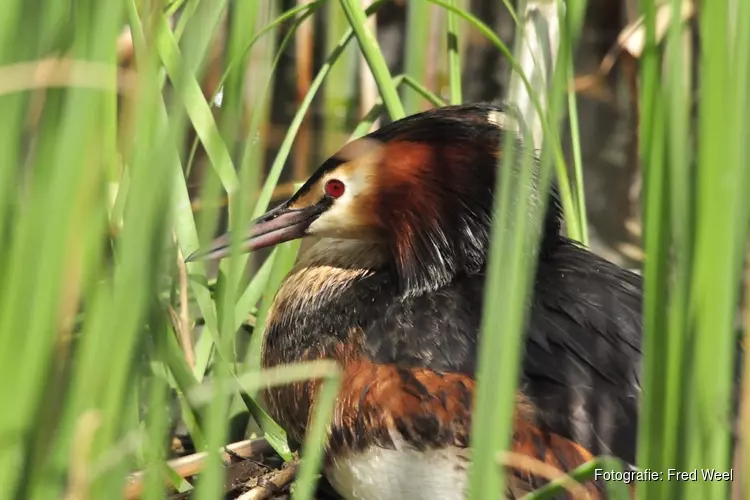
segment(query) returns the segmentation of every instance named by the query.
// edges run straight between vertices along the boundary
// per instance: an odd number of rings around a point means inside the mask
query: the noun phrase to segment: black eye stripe
[[[322,164],[321,166],[288,201],[292,203],[297,199],[310,191],[311,188],[327,173],[341,165],[347,162],[346,160],[335,157],[331,157]]]

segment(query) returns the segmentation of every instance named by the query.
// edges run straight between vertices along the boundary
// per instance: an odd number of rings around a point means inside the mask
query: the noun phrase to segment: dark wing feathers
[[[641,280],[639,276],[624,270],[572,244],[564,243],[549,259],[541,262],[537,275],[537,291],[530,315],[524,365],[525,390],[540,409],[540,418],[553,429],[563,429],[565,434],[596,453],[613,453],[629,463],[634,462],[641,365]]]
[[[391,303],[382,316],[372,323],[366,329],[365,347],[375,363],[393,363],[404,366],[423,367],[441,371],[462,373],[470,376],[474,376],[476,357],[476,333],[481,313],[482,276],[464,276],[448,287],[414,297],[405,298]]]
[[[539,422],[550,431],[576,441],[596,454],[603,452],[613,453],[630,463],[634,462],[640,367],[641,311],[641,281],[639,276],[624,270],[567,241],[562,241],[557,248],[548,253],[539,265],[529,319],[521,390],[537,409]],[[456,279],[450,287],[394,302],[387,307],[381,317],[365,329],[364,349],[374,362],[463,374],[474,377],[476,367],[476,344],[482,305],[484,276],[480,275],[464,275]]]

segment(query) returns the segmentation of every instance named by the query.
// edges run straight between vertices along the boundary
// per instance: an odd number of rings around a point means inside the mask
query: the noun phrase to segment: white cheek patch
[[[338,204],[344,197],[341,198],[339,198],[333,206],[325,212],[309,226],[308,233],[314,235],[332,237],[342,236],[348,232],[346,225],[351,216],[347,215],[346,205]]]
[[[344,237],[350,235],[358,229],[357,222],[353,214],[357,212],[355,206],[361,196],[365,195],[372,182],[370,168],[357,168],[349,172],[333,172],[324,177],[321,183],[324,187],[328,180],[337,179],[344,183],[345,187],[344,195],[335,199],[331,207],[309,226],[308,233],[312,235],[331,237]]]

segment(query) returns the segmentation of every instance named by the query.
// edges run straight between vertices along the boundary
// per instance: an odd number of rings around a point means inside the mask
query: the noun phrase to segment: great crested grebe
[[[503,110],[490,104],[445,107],[406,117],[349,144],[324,163],[290,199],[256,220],[242,245],[248,251],[307,236],[315,238],[283,282],[273,302],[266,329],[262,358],[264,367],[324,358],[338,360],[344,369],[343,384],[330,429],[325,472],[332,485],[345,499],[460,499],[464,496],[479,330],[498,155],[504,131],[496,119]],[[567,472],[601,453],[613,454],[628,463],[634,463],[641,359],[641,278],[591,253],[561,235],[561,210],[553,187],[543,232],[530,308],[515,419],[512,449]],[[297,443],[302,441],[316,396],[316,381],[267,390],[268,409]],[[509,474],[508,498],[519,497],[545,482],[528,471],[515,470]],[[223,235],[196,258],[220,258],[229,254],[229,235]],[[600,484],[587,483],[594,497],[601,493]]]

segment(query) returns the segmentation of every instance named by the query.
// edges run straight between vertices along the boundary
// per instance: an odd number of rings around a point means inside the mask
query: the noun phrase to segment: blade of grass
[[[194,127],[227,194],[232,198],[239,187],[239,181],[231,158],[225,144],[213,118],[209,105],[204,98],[199,84],[193,77],[183,76],[187,70],[183,69],[183,63],[179,48],[173,36],[166,19],[162,17],[160,21],[160,29],[157,40],[158,49],[168,75],[175,85],[182,99]]]
[[[277,184],[282,170],[291,150],[292,144],[301,125],[303,117],[309,109],[315,96],[331,70],[333,66],[354,36],[354,31],[350,28],[341,39],[335,50],[328,56],[310,85],[310,90],[300,105],[292,121],[289,126],[286,134],[272,165],[265,182],[253,213],[253,217],[259,216],[266,211],[270,202],[274,188]],[[369,16],[376,12],[386,2],[383,0],[377,0],[366,10],[365,15]]]
[[[147,291],[156,287],[156,279],[165,262],[160,235],[165,234],[170,196],[163,186],[168,184],[169,169],[153,169],[148,166],[153,161],[159,164],[166,160],[173,148],[173,141],[180,132],[154,120],[154,111],[158,111],[158,105],[141,109],[139,120],[156,124],[137,128],[136,139],[137,147],[131,165],[131,193],[139,193],[138,199],[134,196],[128,200],[125,212],[125,223],[119,239],[118,252],[118,264],[115,270],[112,307],[107,320],[111,323],[109,331],[117,341],[110,341],[111,346],[119,355],[106,360],[111,373],[106,389],[99,398],[106,417],[100,430],[97,450],[101,453],[115,443],[121,431],[121,416],[123,409],[123,400],[133,368],[134,356],[140,335],[144,331],[141,326],[151,305],[149,303],[154,295]],[[125,464],[121,464],[97,479],[91,487],[100,494],[114,487],[119,487]],[[157,88],[151,87],[150,92],[151,103],[160,101]],[[171,125],[179,124],[184,117],[173,113]]]
[[[206,460],[195,489],[194,495],[197,500],[220,498],[224,491],[224,477],[223,462],[219,451],[226,441],[227,426],[226,421],[229,408],[229,395],[222,392],[214,394],[208,406],[206,417],[206,439],[208,448],[204,450],[207,454]],[[229,375],[229,368],[228,363],[218,357],[213,366],[213,376],[219,380],[225,380]]]
[[[241,274],[247,267],[248,260],[252,257],[251,253],[241,255],[240,247],[242,238],[232,238],[229,259],[225,259],[220,263],[219,288],[221,293],[218,298],[221,302],[221,333],[226,342],[225,351],[233,354],[231,372],[236,373],[238,369],[235,349],[238,344],[236,336],[238,329],[235,319],[237,312],[237,298],[241,293]],[[243,400],[239,395],[235,395],[230,404],[227,417],[232,423],[226,435],[232,440],[241,439],[247,427],[251,411],[245,411],[243,405],[251,408],[253,404],[243,404]],[[241,193],[255,193],[262,174],[262,155],[257,152],[251,156],[256,160],[253,164],[243,161],[240,167],[240,175]],[[231,207],[230,229],[233,234],[241,234],[250,213],[251,206],[245,196],[237,196],[228,200]],[[225,96],[230,97],[232,92],[235,96],[233,106],[240,107],[243,101],[245,64],[237,69],[240,75],[235,87],[225,84]],[[264,116],[264,103],[261,96],[260,105],[253,117],[254,121]],[[233,134],[238,122],[238,117],[230,118],[235,121],[226,125],[232,129],[226,131]],[[244,41],[240,40],[233,46],[234,51],[240,51]],[[271,65],[269,83],[273,81],[274,69]],[[259,15],[268,13],[258,10],[254,13]],[[244,345],[245,338],[240,338]],[[256,149],[251,145],[248,149]],[[235,23],[241,22],[235,19]]]
[[[427,48],[429,44],[429,23],[425,21],[429,19],[431,7],[425,0],[417,0],[406,3],[406,22],[404,56],[404,74],[419,80],[424,80],[426,76],[428,59],[427,54]],[[416,113],[422,110],[423,103],[419,101],[414,93],[409,91],[402,92],[404,106],[406,113],[411,114]]]
[[[494,497],[504,489],[504,476],[494,462],[495,453],[508,447],[510,436],[512,411],[519,367],[522,332],[525,322],[525,304],[528,296],[530,277],[538,243],[538,231],[527,226],[530,218],[533,225],[539,223],[539,209],[532,202],[532,188],[545,193],[545,185],[531,182],[531,148],[518,149],[511,134],[505,134],[503,152],[495,189],[495,201],[484,302],[493,306],[484,308],[479,336],[477,383],[472,422],[472,436],[483,436],[472,440],[472,462],[469,479],[469,498],[476,499]],[[545,196],[537,200],[543,204]]]
[[[166,383],[158,377],[151,377],[151,385],[149,398],[148,413],[146,420],[146,428],[148,437],[146,447],[147,456],[144,498],[148,500],[153,499],[163,498],[164,494],[163,487],[163,469],[166,458],[163,445],[168,431],[167,426],[168,420],[166,413]]]
[[[236,329],[246,322],[251,310],[258,302],[261,298],[265,290],[267,290],[274,263],[279,251],[278,249],[274,249],[267,259],[263,263],[236,303],[234,308],[235,312],[235,319],[234,328]]]
[[[260,389],[307,380],[314,380],[320,378],[335,379],[338,387],[338,366],[331,360],[318,361],[279,366],[262,370],[252,370],[246,373],[227,377],[218,377],[195,388],[187,395],[191,405],[200,405],[213,401],[217,394],[230,393],[239,389],[246,398],[254,403],[254,397]],[[318,407],[316,410],[318,423],[325,430],[332,408]],[[311,432],[307,440],[311,449],[315,443],[320,443],[322,438],[320,434],[320,427],[311,428]],[[280,456],[288,461],[293,457],[287,446],[285,453]],[[286,439],[284,432],[280,430],[280,433],[271,437]],[[314,462],[315,458],[321,456],[314,452],[311,467],[318,467]],[[269,424],[277,425],[273,420],[266,416]],[[330,396],[332,389],[328,388],[326,398]],[[279,448],[285,447],[279,442]],[[265,415],[262,409],[256,408]],[[263,419],[259,418],[259,424]]]
[[[642,412],[649,417],[641,420],[639,427],[638,454],[637,464],[642,467],[658,467],[661,463],[658,435],[662,427],[669,424],[664,420],[666,393],[660,381],[665,380],[667,366],[659,358],[661,354],[666,352],[665,336],[661,334],[667,330],[666,318],[662,313],[661,302],[668,285],[669,213],[668,209],[669,197],[664,160],[664,154],[661,141],[655,140],[648,157],[649,164],[645,181],[646,193],[646,219],[644,223],[644,238],[646,253],[649,257],[644,266],[644,314],[643,351],[644,355]],[[664,134],[663,106],[654,102],[653,124],[651,129],[653,138],[657,139]],[[649,491],[657,491],[661,486],[647,482],[642,482],[637,485],[639,489],[639,499],[642,491],[645,498],[659,498]]]
[[[250,169],[261,164],[262,152],[262,144],[258,140],[262,121],[266,115],[264,108],[270,100],[267,96],[274,82],[274,76],[289,44],[293,40],[299,25],[314,13],[315,9],[311,8],[304,12],[300,17],[296,19],[279,46],[269,69],[269,78],[256,96],[257,102],[256,110],[252,117],[246,136],[246,144],[241,161],[241,169],[245,176],[251,176],[254,185],[244,187],[242,192],[257,192],[255,183],[259,182],[260,169],[256,168],[256,172],[251,173]],[[237,256],[239,264],[244,269],[250,257],[250,253],[243,256]],[[262,188],[270,187],[273,191],[278,183],[278,179],[271,185],[271,174]],[[233,234],[243,234],[242,227],[237,225],[236,220],[233,229]],[[243,213],[244,220],[257,217],[256,213],[252,212],[247,214]],[[234,314],[243,314],[240,310]],[[257,205],[253,209],[257,211]],[[281,171],[279,168],[279,176]]]
[[[233,152],[232,156],[236,159],[236,151],[237,133],[246,112],[246,103],[243,97],[246,72],[249,61],[249,54],[244,49],[257,34],[257,25],[261,15],[261,2],[238,2],[228,5],[228,37],[226,57],[228,61],[238,60],[237,64],[230,68],[225,68],[226,79],[222,82],[223,96],[220,128],[225,141]]]
[[[361,6],[358,0],[340,0],[341,6],[357,39],[361,50],[369,66],[391,119],[395,120],[405,117],[405,112],[395,87],[389,70],[376,38],[366,27],[367,15]]]
[[[223,336],[225,340],[223,343],[211,330],[211,326],[209,322],[209,318],[206,318],[206,324],[213,338],[213,347],[219,348],[219,356],[213,360],[218,364],[219,370],[224,370],[228,374],[232,372],[230,367],[221,368],[225,360],[231,359],[229,351],[222,354],[222,351],[228,351],[228,345],[224,343],[229,341],[233,335],[230,333]],[[269,440],[275,447],[282,456],[289,454],[283,439],[277,436],[283,435],[283,431],[271,421],[262,426]],[[217,426],[216,422],[221,420],[220,415],[224,415],[226,410],[222,402],[218,402],[210,409],[213,420],[214,427],[209,426],[213,431],[212,438],[208,438],[208,442],[218,442],[222,440],[221,430]],[[201,490],[200,495],[210,495],[215,490],[218,479],[217,464],[215,457],[207,471],[205,482],[206,486]],[[196,366],[196,370],[204,370],[208,361],[205,351],[200,351],[200,347],[206,344],[201,344],[201,339],[196,349],[199,356]],[[251,412],[257,417],[257,406],[252,400],[243,397]],[[202,291],[198,302],[203,302],[210,301],[210,296]],[[182,253],[187,254],[184,248]],[[197,374],[202,377],[202,372]],[[230,323],[224,323],[226,326]]]
[[[541,126],[546,141],[553,141],[556,172],[561,201],[566,222],[568,235],[573,239],[580,241],[581,237],[572,191],[568,177],[567,170],[560,142],[553,138],[559,138],[559,134],[555,134],[551,129],[536,91],[532,86],[523,69],[507,47],[494,32],[491,28],[471,14],[443,0],[427,0],[462,18],[494,44],[507,59],[513,71],[517,73],[530,99],[533,106],[541,120]]]
[[[234,306],[239,279],[238,275],[244,267],[237,257],[239,250],[239,241],[233,241],[230,258],[221,265],[221,270],[226,279],[219,278],[219,290],[217,301],[221,306],[218,311],[219,337],[214,339],[214,348],[219,355],[215,357],[212,366],[212,375],[221,380],[229,377],[233,374],[234,352]],[[228,430],[227,423],[233,395],[218,394],[211,402],[207,410],[205,422],[207,450],[206,462],[198,482],[195,493],[197,499],[214,498],[224,492],[224,475],[221,456],[217,451],[226,441]],[[243,191],[252,184],[254,177],[247,168],[242,168],[236,184],[230,189],[224,184],[229,200],[230,227],[237,230],[244,221],[244,196],[234,196],[234,190],[239,189]],[[213,125],[212,132],[217,142],[221,141],[225,155],[221,158],[213,157],[205,140],[204,145],[215,170],[221,176],[220,166],[230,167],[234,175],[235,170],[215,123],[209,119],[208,124]],[[211,117],[209,107],[202,94],[194,96],[194,101],[202,106],[209,113],[207,117]],[[219,2],[217,12],[223,11],[223,2]],[[196,131],[200,134],[197,124],[193,121]],[[251,186],[249,192],[255,191]],[[198,90],[197,85],[191,85]]]
[[[447,42],[450,89],[450,104],[458,105],[462,103],[461,66],[459,47],[459,40],[458,27],[455,13],[450,10],[447,14]],[[456,7],[456,0],[448,0],[453,7]]]
[[[201,0],[188,0],[184,2],[180,12],[179,19],[174,29],[174,34],[175,38],[179,43],[189,22],[193,17]],[[175,14],[174,10],[170,8],[170,11],[165,12],[165,17],[170,18]]]
[[[366,135],[372,126],[372,125],[378,118],[383,111],[382,99],[379,99],[359,122],[350,136],[349,139],[351,141]]]
[[[194,77],[200,72],[208,54],[211,41],[226,9],[227,0],[216,0],[211,2],[199,1],[195,10],[189,18],[180,38],[181,43],[179,51],[182,55],[182,67],[183,73],[182,78]]]
[[[217,319],[214,311],[209,292],[206,288],[191,281],[193,285],[193,290],[206,320],[206,326],[209,335],[202,335],[196,348],[198,358],[195,369],[197,375],[201,380],[207,367],[211,351],[214,347],[218,347],[220,352],[225,350],[219,343]],[[176,231],[178,235],[178,239],[181,243],[184,255],[186,251],[183,244],[187,240],[197,241],[193,219],[182,173],[178,160],[176,160],[174,173],[176,177],[176,189],[179,193],[179,197],[183,200],[179,205],[179,209],[176,215],[176,220],[180,221],[177,225]],[[217,481],[215,467],[208,477],[205,488],[210,492]],[[221,433],[214,428],[214,433],[211,437],[216,441],[222,441]],[[223,413],[221,408],[212,407],[214,419],[220,419],[217,415]],[[229,359],[225,353],[218,359]],[[204,438],[199,436],[197,444],[202,442]],[[281,448],[281,453],[285,450]],[[197,248],[196,244],[193,248]]]
[[[394,85],[398,86],[403,85],[409,87],[431,104],[437,107],[441,107],[447,105],[445,101],[425,87],[409,75],[400,75],[394,78]]]
[[[281,24],[295,17],[298,13],[302,13],[303,17],[312,14],[325,0],[317,0],[314,2],[287,10],[274,19],[256,33],[250,41],[244,47],[238,48],[229,55],[229,61],[217,85],[216,91],[211,97],[209,101],[214,102],[231,72],[237,70],[237,66],[240,66],[256,43],[262,39],[265,35],[280,27]],[[191,152],[188,159],[186,172],[190,173],[198,144],[199,138],[196,137],[191,148]],[[247,137],[255,141],[257,136],[251,136],[249,131]]]
[[[262,366],[261,359],[261,351],[266,323],[272,302],[282,281],[292,267],[296,259],[301,244],[298,240],[278,245],[275,250],[275,258],[271,264],[263,294],[262,302],[259,310],[248,350],[244,360],[243,366],[253,369],[257,369]],[[285,433],[281,427],[257,405],[252,394],[247,394],[243,396],[253,418],[263,432],[264,436],[285,461],[292,459]]]
[[[337,135],[345,131],[348,122],[352,119],[353,111],[356,106],[356,84],[352,76],[356,70],[357,53],[355,47],[349,46],[342,54],[338,63],[332,68],[327,80],[327,84],[324,89],[324,103],[323,107],[326,111],[323,118],[324,142],[323,153],[327,154],[339,147]],[[325,35],[325,53],[329,54],[334,50],[338,41],[345,32],[348,26],[345,14],[335,2],[328,2],[326,6],[326,19],[327,27]]]
[[[690,309],[695,329],[695,350],[701,354],[695,357],[691,373],[693,387],[689,397],[691,408],[687,415],[686,444],[686,465],[690,467],[708,467],[724,470],[731,469],[731,400],[732,390],[735,306],[737,302],[737,272],[739,255],[735,219],[739,205],[740,187],[727,179],[740,179],[740,145],[744,138],[729,126],[737,123],[735,113],[745,112],[736,107],[736,96],[729,92],[733,75],[727,41],[716,33],[729,33],[728,24],[731,12],[728,3],[701,4],[700,15],[701,46],[703,53],[701,79],[701,97],[698,107],[698,149],[697,204],[700,208],[697,218]],[[711,482],[701,482],[702,498],[727,498],[728,485]],[[724,217],[728,224],[715,224]]]
[[[238,384],[238,388],[241,390],[240,394],[250,413],[253,419],[258,425],[264,435],[264,437],[278,455],[286,462],[290,461],[293,457],[285,431],[258,405],[254,398],[246,392],[242,392],[244,388]]]
[[[302,14],[299,19],[305,18],[315,12],[326,0],[315,0],[315,1],[289,9],[280,14],[256,33],[248,43],[243,47],[235,51],[224,71],[220,80],[219,88],[223,85],[231,72],[235,70],[238,65],[241,65],[243,60],[254,45],[266,34],[271,33],[280,28],[282,24],[294,18],[299,14]],[[212,102],[216,97],[215,93],[211,98]]]
[[[569,118],[573,161],[573,177],[572,182],[575,188],[574,203],[577,210],[578,225],[580,233],[580,242],[587,247],[589,243],[587,213],[584,186],[584,180],[582,160],[580,130],[578,120],[578,112],[576,92],[574,90],[575,71],[573,47],[575,42],[571,37],[581,29],[586,6],[586,2],[576,1],[567,1],[565,5],[564,23],[561,30],[562,48],[565,52],[567,79],[568,114]]]
[[[334,365],[329,367],[327,373],[317,393],[315,407],[310,426],[307,428],[305,440],[302,451],[304,458],[301,463],[297,477],[293,496],[293,500],[308,500],[313,499],[317,482],[317,474],[323,458],[329,425],[336,403],[341,383],[341,375],[338,366]]]
[[[526,85],[526,97],[536,109],[541,127],[545,135],[541,161],[534,160],[534,133],[526,128],[524,137],[515,136],[512,132],[503,135],[503,155],[499,160],[500,171],[496,181],[493,217],[484,304],[493,306],[483,308],[479,341],[479,356],[475,405],[472,422],[472,437],[473,456],[469,479],[469,498],[486,498],[495,496],[504,490],[505,474],[492,464],[494,454],[507,448],[510,443],[515,398],[522,352],[521,347],[528,314],[527,301],[532,290],[541,230],[541,220],[546,211],[553,172],[551,163],[559,154],[559,141],[555,132],[558,128],[566,80],[564,71],[554,71],[565,54],[558,54],[555,60],[548,61],[550,81],[535,79],[538,88],[531,88],[522,72],[520,77]],[[535,25],[516,39],[516,51],[526,51],[525,35],[540,36]],[[534,93],[544,93],[550,85],[548,113],[544,114]]]
[[[171,187],[172,191],[172,210],[173,224],[178,244],[183,255],[188,255],[199,247],[197,230],[181,164],[175,150],[168,161],[172,175]],[[209,290],[201,283],[206,281],[205,264],[201,262],[192,262],[187,264],[188,271],[193,279],[189,280],[191,290],[197,301],[207,329],[211,338],[218,339],[218,322],[214,305]],[[133,38],[136,56],[143,60],[148,59],[148,54],[144,35],[141,29],[137,8],[132,0],[126,3],[128,14],[128,20]],[[202,380],[205,370],[205,365],[200,362],[206,357],[205,349],[198,349],[202,344],[200,338],[196,348],[196,361],[195,374],[198,381]],[[158,116],[161,121],[166,123],[167,115],[163,102],[159,102]]]
[[[665,336],[662,364],[666,364],[664,412],[659,448],[662,452],[660,467],[667,468],[681,462],[680,427],[674,422],[680,422],[685,398],[685,363],[689,356],[690,335],[687,328],[689,313],[689,295],[693,254],[694,235],[691,230],[695,225],[694,210],[695,202],[692,182],[695,178],[694,158],[690,151],[691,99],[692,82],[689,56],[684,49],[685,27],[680,16],[672,16],[667,40],[665,73],[663,80],[662,100],[666,103],[667,135],[667,161],[665,177],[671,188],[666,198],[671,205],[667,208],[670,217],[671,243],[681,250],[672,256],[673,266],[670,287],[671,291],[667,306],[667,329],[658,333]],[[680,0],[671,2],[674,12],[680,12],[682,6]],[[662,484],[662,491],[655,490],[654,496],[667,494]],[[676,494],[678,489],[672,488],[671,494]],[[668,249],[669,243],[664,241],[664,246]]]
[[[735,117],[739,122],[735,130],[748,130],[750,126],[750,96],[744,84],[750,77],[750,30],[744,28],[742,21],[750,16],[750,2],[739,2],[737,14],[734,18],[736,22],[736,37],[733,55],[733,66],[736,72],[736,76],[732,90],[734,94],[739,112]],[[747,234],[750,221],[750,200],[746,197],[740,197],[740,204],[737,230],[739,234]],[[740,152],[740,163],[743,167],[743,172],[738,184],[742,186],[750,185],[750,168],[748,168],[748,160],[750,160],[750,141],[741,141],[744,146]],[[742,252],[745,248],[744,242],[739,239],[738,243],[741,247]],[[745,440],[750,444],[750,439]]]
[[[415,80],[407,75],[399,75],[394,78],[394,84],[397,88],[403,85],[408,85],[436,107],[441,107],[447,105],[444,101],[424,87]],[[349,141],[359,138],[367,134],[372,125],[382,112],[383,106],[382,99],[378,99],[376,102],[360,121],[350,136]]]
[[[657,436],[663,422],[665,392],[658,382],[664,379],[666,366],[659,359],[659,353],[664,351],[660,332],[665,331],[666,323],[660,312],[660,298],[666,289],[668,234],[668,192],[666,186],[666,171],[663,152],[658,148],[662,143],[664,131],[662,102],[658,97],[659,57],[655,28],[655,7],[652,1],[643,0],[641,4],[646,30],[646,39],[641,60],[642,82],[640,113],[641,117],[639,134],[640,158],[645,170],[644,188],[645,192],[644,244],[648,258],[644,266],[644,304],[643,351],[644,352],[642,414],[649,417],[641,420],[638,431],[637,463],[642,467],[657,469],[660,464],[660,450]],[[651,482],[640,482],[636,485],[638,498],[656,498],[659,486]]]
[[[191,390],[199,384],[186,361],[178,344],[175,335],[166,330],[163,335],[166,336],[161,347],[158,351],[163,358],[163,362],[166,367],[173,378],[181,400]],[[207,447],[203,431],[201,428],[201,417],[197,409],[189,406],[186,401],[183,410],[183,418],[190,432],[191,437],[197,449],[206,449]]]
[[[11,442],[0,454],[0,463],[11,466],[10,472],[1,475],[3,491],[25,497],[33,496],[39,482],[34,482],[49,463],[48,457],[41,455],[41,438],[58,426],[44,410],[60,396],[48,391],[56,387],[52,381],[62,357],[54,351],[66,329],[67,316],[73,316],[82,292],[83,270],[92,232],[102,228],[95,216],[103,201],[101,164],[108,165],[111,160],[94,140],[95,123],[101,120],[111,98],[111,93],[80,89],[50,91],[48,103],[52,107],[42,109],[34,131],[37,142],[36,154],[23,162],[5,166],[6,169],[22,168],[27,172],[24,198],[10,198],[19,203],[14,235],[8,255],[11,272],[5,275],[5,283],[14,293],[4,294],[0,310],[1,331],[25,332],[24,339],[16,340],[10,354],[1,364],[8,368],[24,367],[12,379],[15,384],[3,388],[3,398],[13,398],[14,403],[0,419],[0,428],[7,437],[9,431],[29,438]],[[109,60],[109,48],[92,43],[92,39],[106,39],[113,35],[119,12],[116,6],[88,10],[87,14],[100,23],[81,27],[80,36],[68,49],[74,59]],[[78,6],[73,15],[78,22],[89,6]],[[15,303],[25,305],[22,312],[9,309]],[[100,138],[106,140],[111,130],[102,129]],[[43,433],[26,434],[29,429],[46,429]],[[35,250],[30,254],[18,254],[24,247]],[[14,459],[14,464],[7,464],[8,457]],[[30,306],[35,314],[28,314]]]

